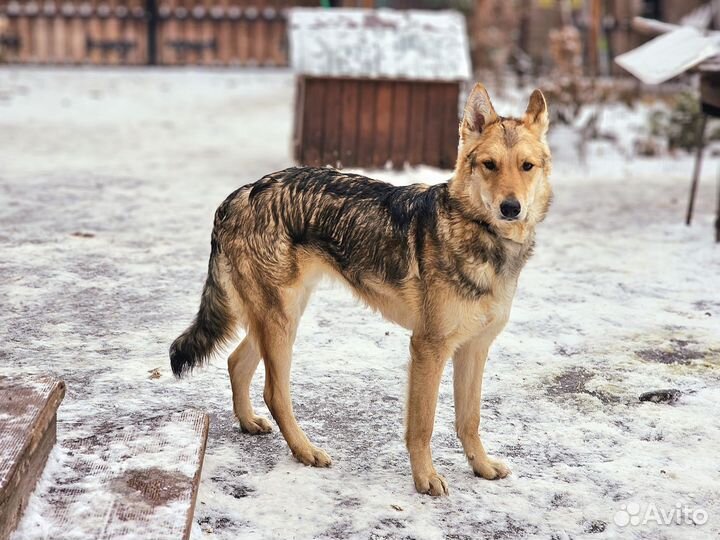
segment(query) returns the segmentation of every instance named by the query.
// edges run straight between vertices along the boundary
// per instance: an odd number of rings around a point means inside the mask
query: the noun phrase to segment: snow
[[[168,538],[182,538],[192,495],[193,479],[201,459],[202,434],[205,424],[205,414],[189,410],[117,426],[106,427],[86,439],[65,440],[61,447],[56,446],[23,519],[14,536],[19,540],[54,538],[60,530],[66,538]]]
[[[445,11],[374,9],[345,9],[294,8],[289,11],[289,37],[292,67],[298,73],[317,76],[459,81],[470,79],[471,69],[465,19],[461,12]]]
[[[580,165],[558,128],[551,138],[556,157],[553,179],[556,196],[549,218],[539,227],[537,250],[521,277],[510,322],[491,351],[484,386],[482,434],[489,452],[507,461],[514,475],[495,483],[473,477],[453,430],[451,364],[442,382],[433,445],[435,464],[451,485],[449,498],[433,499],[415,494],[402,435],[409,334],[358,305],[344,289],[328,283],[319,287],[300,326],[293,369],[293,398],[300,425],[334,460],[331,469],[306,468],[294,461],[276,428],[270,436],[243,435],[233,416],[224,354],[186,380],[173,380],[166,355],[169,344],[194,316],[205,275],[214,208],[237,186],[290,164],[293,78],[287,71],[83,70],[3,68],[0,72],[0,304],[0,375],[50,374],[66,380],[68,392],[59,412],[58,443],[41,482],[60,471],[68,454],[63,442],[92,434],[107,422],[131,424],[167,412],[201,407],[212,416],[193,533],[194,538],[346,537],[379,538],[708,538],[720,534],[720,427],[716,408],[720,395],[720,248],[713,243],[713,214],[718,158],[705,161],[693,227],[682,224],[693,158],[685,155],[652,159],[632,157],[607,143],[593,144],[586,165]],[[617,525],[612,517],[636,504],[672,512],[678,504],[708,512],[707,524]],[[607,110],[602,125],[618,133],[623,147],[642,124],[646,108]],[[368,173],[396,183],[443,181],[450,173],[422,167],[399,173],[383,171]],[[676,405],[639,403],[640,393],[663,388],[678,388],[683,394]],[[528,91],[494,102],[501,114],[521,114]],[[41,521],[42,493],[34,496],[21,527]],[[256,410],[265,416],[260,369],[251,388]],[[161,378],[148,377],[158,367]]]

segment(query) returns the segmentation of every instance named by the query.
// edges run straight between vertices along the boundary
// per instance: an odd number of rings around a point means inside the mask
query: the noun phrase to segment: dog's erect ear
[[[483,84],[477,83],[467,99],[463,119],[460,126],[460,135],[461,141],[466,139],[469,135],[481,133],[485,127],[497,121],[498,117],[493,107],[489,96]]]
[[[546,135],[549,125],[549,115],[546,101],[542,93],[539,89],[535,89],[531,95],[529,101],[523,120],[526,125],[537,133],[542,137]]]

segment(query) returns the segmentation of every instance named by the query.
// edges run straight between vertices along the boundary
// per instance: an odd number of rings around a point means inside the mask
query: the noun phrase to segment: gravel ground
[[[289,165],[293,79],[284,71],[65,70],[0,68],[0,304],[0,374],[52,374],[66,380],[69,390],[59,413],[59,441],[43,479],[48,486],[63,467],[64,442],[110,422],[119,425],[170,411],[201,407],[211,415],[211,429],[193,530],[194,538],[693,538],[717,537],[720,532],[720,428],[717,411],[720,387],[720,247],[712,243],[715,159],[707,161],[694,227],[684,227],[682,220],[691,161],[687,156],[651,160],[627,159],[608,145],[594,145],[587,165],[579,166],[559,130],[554,134],[556,200],[549,219],[539,228],[537,251],[521,278],[510,323],[493,348],[487,369],[482,430],[488,451],[505,459],[515,474],[494,483],[472,477],[453,431],[451,365],[443,380],[433,445],[437,468],[450,482],[451,496],[437,500],[415,494],[402,440],[408,333],[356,304],[345,290],[330,284],[320,286],[300,326],[293,371],[293,396],[299,421],[311,438],[335,459],[330,470],[307,469],[294,461],[277,430],[263,438],[243,435],[232,415],[229,383],[223,356],[185,381],[171,377],[166,348],[194,315],[205,275],[213,210],[237,186]],[[396,183],[441,181],[449,172],[422,168],[401,173],[369,173]],[[606,114],[606,127],[625,137],[642,122],[641,113],[618,110]],[[675,404],[640,403],[641,393],[666,387],[682,392]],[[35,538],[43,517],[32,512],[24,518],[17,538]],[[261,395],[263,376],[260,369],[251,388],[257,411],[267,416]],[[495,105],[503,113],[519,113],[520,101],[510,98]],[[677,508],[690,510],[691,518],[668,516],[672,524],[658,523]]]

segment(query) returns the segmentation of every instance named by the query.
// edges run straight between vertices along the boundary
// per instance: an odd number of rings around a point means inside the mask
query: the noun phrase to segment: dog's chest
[[[497,335],[508,321],[516,289],[517,279],[512,277],[501,277],[495,276],[490,290],[480,300],[465,303],[465,307],[461,316],[457,320],[458,330],[461,335],[470,337],[482,333],[490,333]]]
[[[509,318],[513,299],[516,291],[519,274],[527,259],[529,248],[515,244],[508,247],[494,265],[492,260],[478,261],[471,257],[459,261],[460,271],[476,285],[475,294],[468,294],[468,288],[456,287],[456,293],[461,299],[462,309],[458,310],[455,321],[458,337],[462,339],[484,334],[493,339],[503,329]]]

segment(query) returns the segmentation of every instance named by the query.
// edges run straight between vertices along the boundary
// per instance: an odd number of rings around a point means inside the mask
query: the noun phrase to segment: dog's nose
[[[506,199],[501,203],[500,208],[501,213],[504,219],[513,220],[517,218],[521,211],[521,204],[515,197],[511,197]]]

